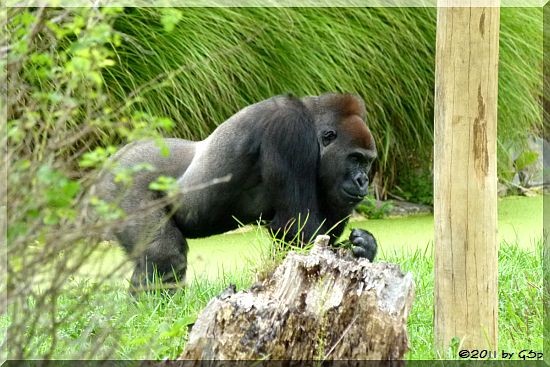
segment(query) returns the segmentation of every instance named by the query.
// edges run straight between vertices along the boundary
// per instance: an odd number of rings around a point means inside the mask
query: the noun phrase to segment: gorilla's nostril
[[[367,187],[369,182],[368,179],[368,178],[365,174],[361,173],[357,175],[356,174],[355,181],[357,185],[360,189],[365,189],[366,185]]]

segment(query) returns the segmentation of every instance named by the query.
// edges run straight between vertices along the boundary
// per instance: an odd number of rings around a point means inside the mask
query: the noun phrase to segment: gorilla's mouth
[[[343,188],[342,191],[345,197],[352,201],[356,203],[362,201],[364,197],[363,195],[356,193],[351,192]]]

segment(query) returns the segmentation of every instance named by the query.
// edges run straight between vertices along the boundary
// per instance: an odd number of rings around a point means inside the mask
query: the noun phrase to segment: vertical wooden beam
[[[496,151],[498,64],[499,14],[498,0],[487,0],[485,7],[449,7],[450,1],[438,3],[436,57],[434,178],[435,252],[435,340],[437,352],[445,353],[452,339],[456,337],[460,340],[462,348],[497,350],[497,312],[498,308],[497,289],[497,196]]]

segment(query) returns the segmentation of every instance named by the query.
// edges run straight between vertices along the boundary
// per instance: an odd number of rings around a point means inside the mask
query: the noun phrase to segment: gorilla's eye
[[[351,163],[355,165],[367,166],[371,166],[370,165],[371,160],[369,159],[364,155],[360,153],[352,153],[354,154],[350,154],[348,158]]]
[[[365,161],[364,157],[360,154],[356,153],[349,155],[350,160],[354,163],[361,163]]]
[[[324,146],[326,146],[337,137],[337,136],[336,132],[332,130],[328,130],[323,133],[322,140]]]

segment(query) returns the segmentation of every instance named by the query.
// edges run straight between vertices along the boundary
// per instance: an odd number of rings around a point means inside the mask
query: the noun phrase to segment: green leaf
[[[515,165],[517,170],[520,171],[535,163],[537,161],[539,154],[535,151],[531,150],[527,150],[523,152],[522,152],[517,159],[516,158]]]
[[[113,154],[116,150],[116,148],[112,146],[105,147],[107,148],[99,147],[95,148],[93,151],[85,153],[82,157],[79,162],[80,167],[86,168],[97,167],[99,166],[107,160],[109,156]]]
[[[59,223],[59,218],[54,211],[50,210],[51,209],[46,209],[43,219],[43,223],[47,225],[55,225]]]
[[[59,171],[55,170],[45,164],[44,166],[40,167],[37,173],[38,182],[44,186],[44,194],[48,206],[52,208],[61,208],[71,205],[72,201],[80,191],[81,187],[78,181],[69,179]],[[50,213],[52,218],[54,214]]]
[[[163,118],[157,118],[155,121],[155,125],[159,127],[168,131],[172,129],[173,128],[175,124],[174,123],[171,119],[166,117],[161,117]]]
[[[177,24],[178,24],[182,17],[182,13],[178,10],[173,8],[163,8],[160,13],[161,13],[160,21],[164,28],[165,32],[172,32]]]
[[[7,135],[10,140],[17,144],[18,143],[22,142],[23,138],[25,137],[25,133],[24,132],[18,124],[14,124],[10,127],[8,122],[8,129]]]
[[[115,170],[115,175],[114,182],[118,183],[122,183],[128,185],[132,182],[134,174],[144,171],[152,172],[156,169],[150,164],[145,162],[142,162],[129,167],[117,167]]]
[[[171,194],[177,192],[178,188],[177,181],[175,178],[167,176],[163,176],[161,175],[155,180],[149,184],[149,189],[156,191],[160,191],[165,192]]]
[[[95,213],[101,218],[108,220],[114,220],[119,219],[124,217],[124,211],[115,204],[109,203],[96,197],[92,197],[90,200],[90,203],[95,210]]]

